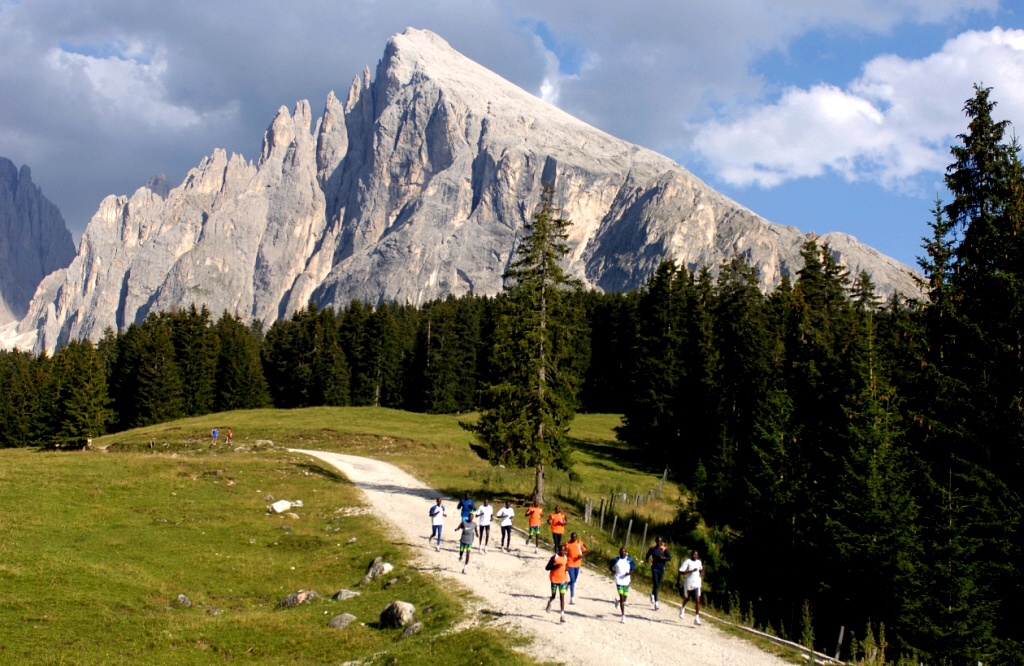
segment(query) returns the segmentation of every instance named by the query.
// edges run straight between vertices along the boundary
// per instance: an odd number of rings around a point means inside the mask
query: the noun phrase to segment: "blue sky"
[[[217,146],[253,159],[277,109],[307,98],[317,111],[331,89],[343,96],[353,77],[379,60],[388,37],[410,26],[433,30],[459,50],[513,82],[607,132],[667,154],[719,190],[772,221],[815,232],[845,231],[909,264],[914,264],[949,157],[948,146],[966,126],[961,109],[976,81],[993,87],[998,117],[1024,124],[1024,17],[1018,3],[996,0],[735,0],[654,0],[632,4],[605,0],[421,0],[223,0],[213,3],[169,3],[164,0],[0,0],[0,155],[31,167],[34,180],[61,209],[77,238],[105,195],[129,194],[158,172],[176,183]]]

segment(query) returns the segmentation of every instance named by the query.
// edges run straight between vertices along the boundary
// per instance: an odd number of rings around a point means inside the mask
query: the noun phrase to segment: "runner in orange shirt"
[[[587,552],[587,548],[578,538],[577,533],[572,532],[569,541],[565,546],[568,558],[567,571],[569,577],[570,595],[570,605],[575,605],[575,587],[577,580],[583,561],[583,555]]]
[[[565,527],[567,520],[565,514],[561,512],[560,507],[556,505],[554,511],[549,517],[548,522],[551,529],[554,547],[556,554],[560,548]]]
[[[539,553],[539,538],[540,526],[542,521],[543,511],[541,507],[536,506],[536,501],[526,510],[525,514],[528,519],[529,530],[525,545],[528,545],[531,539],[535,539],[535,553]]]
[[[566,546],[562,545],[559,549],[558,553],[551,558],[545,568],[550,572],[549,577],[551,584],[551,596],[546,606],[546,611],[550,611],[552,603],[555,599],[556,593],[560,595],[560,622],[565,623],[564,611],[565,609],[565,592],[569,584],[569,575],[567,572],[568,557],[566,553]]]

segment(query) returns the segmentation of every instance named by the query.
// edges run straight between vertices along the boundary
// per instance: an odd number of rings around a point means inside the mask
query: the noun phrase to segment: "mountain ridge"
[[[315,120],[307,100],[279,110],[267,130],[256,163],[217,148],[172,189],[151,183],[128,197],[106,197],[88,226],[73,262],[43,280],[11,340],[23,347],[49,351],[73,338],[99,339],[107,325],[122,329],[151,312],[202,304],[217,312],[225,310],[269,324],[313,300],[322,306],[341,306],[356,298],[373,304],[386,300],[417,304],[449,294],[500,292],[504,270],[545,183],[554,183],[556,206],[571,221],[569,271],[589,285],[606,291],[638,288],[664,258],[713,269],[737,254],[751,261],[765,290],[799,267],[799,250],[807,236],[793,228],[772,224],[712,189],[669,158],[599,131],[510,83],[461,55],[434,33],[411,29],[390,38],[372,79],[368,68],[353,80],[344,103],[330,92],[321,115]],[[911,269],[844,235],[821,236],[853,273],[868,269],[882,293],[915,291]]]

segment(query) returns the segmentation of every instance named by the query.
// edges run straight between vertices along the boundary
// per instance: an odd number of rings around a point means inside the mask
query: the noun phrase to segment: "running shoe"
[[[701,624],[699,615],[695,617],[694,621],[694,625],[696,626],[700,626],[700,624]]]

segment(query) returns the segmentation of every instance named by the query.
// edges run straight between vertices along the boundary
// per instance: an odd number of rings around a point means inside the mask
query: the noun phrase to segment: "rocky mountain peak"
[[[41,189],[32,182],[31,169],[25,164],[19,168],[10,160],[0,156],[0,325],[7,324],[24,316],[38,284],[48,273],[68,265],[76,253],[71,235],[58,208],[43,195]]]
[[[372,80],[369,67],[353,80],[343,103],[331,92],[320,117],[314,119],[307,101],[279,109],[268,128],[256,163],[216,149],[171,190],[149,185],[129,197],[107,197],[90,223],[72,264],[43,280],[18,328],[18,344],[50,350],[72,338],[99,338],[107,325],[123,328],[153,311],[196,304],[258,320],[266,326],[310,302],[339,308],[354,299],[374,304],[385,300],[416,304],[451,294],[500,292],[504,270],[546,183],[553,185],[560,214],[571,220],[569,270],[595,289],[628,290],[642,286],[662,260],[669,259],[695,269],[742,256],[754,267],[765,290],[798,271],[804,235],[794,228],[771,224],[713,190],[670,159],[592,128],[464,57],[431,32],[411,29],[390,39]],[[915,291],[911,270],[846,236],[826,236],[838,258],[853,270],[868,269],[882,293]]]

